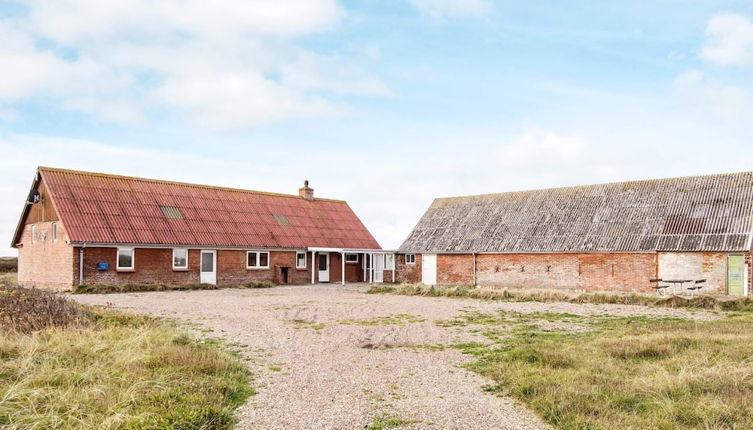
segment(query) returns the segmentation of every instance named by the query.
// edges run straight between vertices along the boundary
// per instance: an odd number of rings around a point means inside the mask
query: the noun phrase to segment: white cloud
[[[366,71],[353,66],[347,58],[334,54],[323,56],[296,46],[297,38],[333,29],[346,13],[335,0],[224,0],[213,2],[198,0],[138,0],[116,3],[93,0],[62,0],[53,2],[32,0],[26,17],[0,19],[0,65],[0,103],[17,103],[36,98],[43,98],[63,108],[85,112],[103,121],[126,123],[138,121],[147,109],[159,108],[187,113],[195,122],[218,128],[242,127],[285,118],[327,115],[343,111],[342,102],[333,102],[328,95],[382,95],[390,93],[384,83]]]
[[[684,100],[689,102],[688,105],[703,109],[717,119],[728,120],[736,120],[750,113],[751,107],[750,91],[746,88],[741,86],[727,85],[706,77],[703,73],[697,70],[691,70],[678,75],[673,84],[674,89]]]
[[[753,24],[748,17],[742,14],[730,13],[716,15],[708,22],[706,30],[707,40],[700,53],[701,57],[706,60],[724,66],[740,66],[753,64]]]
[[[453,16],[476,16],[485,14],[491,11],[494,3],[490,0],[410,0],[413,5],[423,14],[436,19],[441,19]]]
[[[508,144],[501,146],[496,154],[496,159],[502,166],[526,166],[533,163],[543,166],[565,162],[574,162],[582,156],[587,145],[585,141],[579,138],[563,136],[550,131],[531,127]]]

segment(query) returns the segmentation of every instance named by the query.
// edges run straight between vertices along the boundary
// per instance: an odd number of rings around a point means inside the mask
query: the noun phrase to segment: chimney
[[[305,180],[303,188],[299,188],[299,196],[307,200],[313,200],[314,198],[314,189],[310,188],[309,185],[309,181]]]

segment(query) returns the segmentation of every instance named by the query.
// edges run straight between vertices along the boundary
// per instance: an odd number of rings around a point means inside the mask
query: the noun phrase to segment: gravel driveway
[[[491,382],[458,366],[472,360],[455,349],[433,349],[425,346],[482,340],[468,331],[438,326],[433,321],[451,319],[467,311],[565,312],[574,314],[659,315],[705,318],[705,314],[674,310],[615,305],[584,305],[564,303],[512,303],[457,299],[364,294],[363,288],[319,285],[256,290],[232,289],[179,292],[160,292],[101,295],[73,295],[74,299],[87,304],[111,305],[130,311],[182,319],[212,330],[213,334],[244,346],[258,391],[238,413],[240,429],[361,429],[380,419],[395,418],[404,428],[427,429],[549,429],[539,418],[511,399],[485,393],[481,388]]]

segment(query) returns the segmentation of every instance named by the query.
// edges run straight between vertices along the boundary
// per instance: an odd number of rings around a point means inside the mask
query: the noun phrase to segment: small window
[[[345,259],[346,263],[356,263],[359,261],[358,254],[351,253],[349,254],[345,254]]]
[[[406,264],[415,264],[415,254],[406,254],[405,256],[405,260]]]
[[[305,269],[307,266],[306,257],[306,253],[304,252],[297,252],[296,255],[296,268],[301,269]]]
[[[57,223],[52,223],[51,228],[52,241],[55,242],[57,242]]]
[[[269,252],[251,251],[247,251],[247,269],[265,269],[269,268]]]
[[[32,225],[31,228],[31,242],[32,244],[36,243],[37,235],[37,227],[36,225]]]
[[[188,269],[188,249],[173,249],[173,269]]]
[[[392,254],[386,254],[384,255],[385,261],[384,268],[387,270],[394,270],[394,255]]]
[[[117,248],[117,257],[116,266],[117,270],[133,270],[135,266],[134,265],[134,256],[135,252],[133,248]]]

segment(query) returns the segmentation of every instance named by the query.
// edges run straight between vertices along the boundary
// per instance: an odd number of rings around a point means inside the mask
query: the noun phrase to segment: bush
[[[68,328],[85,326],[89,324],[88,313],[83,307],[64,298],[42,290],[8,286],[2,285],[0,289],[0,328],[5,331],[12,332],[28,333],[54,327]]]
[[[18,259],[15,257],[0,257],[0,273],[17,272],[18,266]]]

